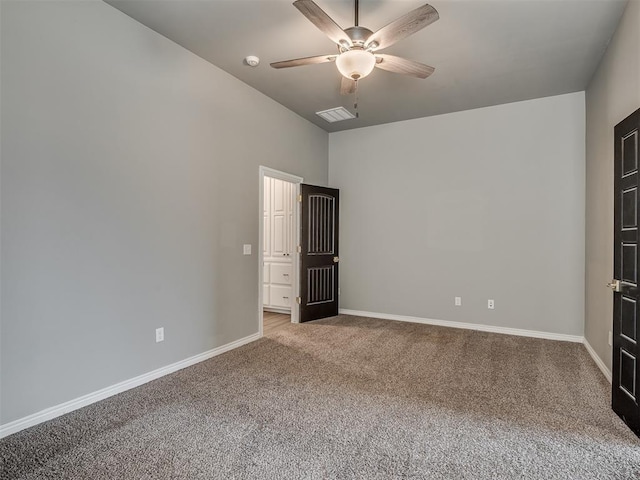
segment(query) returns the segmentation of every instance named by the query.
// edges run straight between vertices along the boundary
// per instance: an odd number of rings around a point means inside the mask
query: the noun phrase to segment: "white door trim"
[[[258,317],[259,323],[259,335],[263,337],[263,278],[264,262],[263,253],[264,231],[264,178],[268,177],[286,181],[294,185],[295,199],[293,216],[294,240],[296,245],[300,245],[300,212],[299,203],[297,199],[300,194],[300,185],[303,181],[303,178],[284,172],[279,171],[265,166],[259,166],[259,232],[258,261],[259,273],[258,277],[259,307]],[[299,270],[300,268],[300,255],[295,251],[292,260],[292,291],[293,295],[291,311],[291,319],[292,323],[299,323],[299,309],[295,300],[300,294]]]

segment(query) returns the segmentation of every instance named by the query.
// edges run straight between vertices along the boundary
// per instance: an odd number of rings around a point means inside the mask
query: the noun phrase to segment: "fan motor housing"
[[[344,30],[351,40],[354,46],[358,46],[362,47],[368,39],[373,33],[372,31],[365,27],[358,26],[354,26]]]

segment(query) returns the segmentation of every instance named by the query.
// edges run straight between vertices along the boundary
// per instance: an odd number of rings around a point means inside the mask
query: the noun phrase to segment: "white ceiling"
[[[270,67],[269,62],[336,52],[336,46],[294,7],[291,0],[104,0],[113,6],[224,70],[329,132],[585,90],[617,26],[628,0],[435,0],[428,2],[440,12],[440,20],[382,52],[406,57],[435,67],[435,74],[423,80],[375,69],[371,75],[359,82],[359,118],[331,124],[317,116],[314,112],[342,105],[352,111],[354,97],[339,95],[340,76],[334,64],[330,63],[277,70]],[[422,0],[360,0],[360,24],[374,31],[426,2]],[[353,25],[353,0],[315,0],[343,29]],[[256,55],[262,60],[257,68],[248,67],[242,60],[248,55]]]

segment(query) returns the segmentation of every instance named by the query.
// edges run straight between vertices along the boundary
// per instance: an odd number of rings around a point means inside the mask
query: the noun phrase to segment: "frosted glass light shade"
[[[363,50],[354,49],[342,53],[337,57],[336,62],[337,67],[341,74],[347,78],[357,80],[365,77],[371,73],[375,65],[376,61],[375,56],[370,52]]]

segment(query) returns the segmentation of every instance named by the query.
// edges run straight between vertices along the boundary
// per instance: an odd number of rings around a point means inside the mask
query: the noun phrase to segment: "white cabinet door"
[[[270,305],[274,307],[291,307],[291,286],[283,286],[271,284],[270,289]]]
[[[276,284],[291,285],[292,264],[286,264],[272,263],[270,269],[270,281],[272,284]]]

